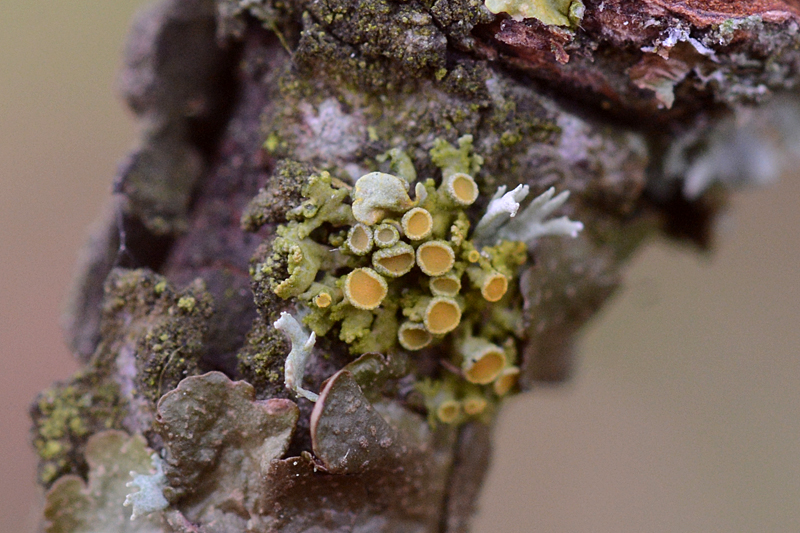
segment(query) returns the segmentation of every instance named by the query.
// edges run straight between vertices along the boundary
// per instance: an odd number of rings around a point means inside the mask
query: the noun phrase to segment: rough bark
[[[133,29],[121,79],[123,92],[142,125],[141,142],[120,170],[108,214],[87,247],[69,311],[68,341],[85,367],[69,381],[42,393],[33,407],[33,439],[41,458],[39,480],[48,490],[43,531],[371,531],[466,532],[488,462],[492,413],[502,399],[496,389],[467,385],[457,362],[458,342],[446,337],[411,356],[394,342],[397,325],[386,340],[379,310],[361,341],[344,341],[345,322],[318,338],[301,385],[321,395],[316,405],[286,389],[283,377],[290,345],[273,324],[283,312],[299,313],[299,297],[282,298],[274,285],[289,276],[294,265],[273,245],[310,195],[308,185],[323,176],[341,190],[371,171],[398,173],[411,161],[419,179],[447,177],[435,151],[471,136],[478,200],[463,212],[473,227],[498,187],[526,184],[537,194],[553,186],[573,194],[560,211],[585,227],[575,239],[546,237],[530,242],[512,278],[514,299],[496,308],[466,298],[462,312],[490,324],[509,322],[505,353],[521,369],[518,390],[570,377],[573,336],[620,284],[622,266],[640,244],[658,232],[707,249],[713,236],[712,224],[730,186],[767,179],[780,171],[779,153],[792,145],[798,108],[791,94],[798,80],[798,6],[788,1],[586,1],[580,19],[564,26],[492,13],[478,0],[350,0],[316,1],[164,0],[141,15]],[[149,450],[164,473],[149,478],[166,500],[130,523],[119,500],[126,477],[113,460],[141,474],[149,472]],[[452,385],[461,403],[475,393],[490,405],[481,415],[436,420],[437,399]],[[333,217],[314,229],[333,242],[340,231]],[[381,355],[359,346],[387,346]]]

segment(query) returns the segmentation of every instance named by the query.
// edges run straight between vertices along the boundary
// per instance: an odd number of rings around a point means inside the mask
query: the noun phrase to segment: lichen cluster
[[[430,151],[431,160],[442,173],[438,180],[418,177],[409,156],[395,149],[381,157],[391,172],[367,172],[351,186],[324,172],[311,175],[302,190],[303,202],[287,213],[288,222],[278,227],[272,257],[253,266],[252,274],[256,282],[268,281],[273,292],[283,299],[295,298],[302,321],[318,337],[335,334],[357,355],[369,352],[392,354],[402,350],[421,353],[436,345],[436,356],[455,378],[418,387],[429,411],[446,423],[461,421],[464,415],[481,415],[491,401],[511,391],[516,385],[516,339],[520,338],[522,302],[516,285],[519,268],[527,262],[529,242],[544,234],[576,234],[582,226],[563,217],[542,224],[542,219],[565,201],[566,193],[552,199],[552,190],[537,198],[511,223],[529,189],[521,186],[507,193],[503,186],[488,203],[485,214],[472,231],[471,208],[479,199],[479,188],[473,177],[479,172],[483,158],[473,153],[471,136],[463,136],[455,146],[439,138]],[[296,381],[295,358],[291,359],[293,372],[290,388],[304,391]]]

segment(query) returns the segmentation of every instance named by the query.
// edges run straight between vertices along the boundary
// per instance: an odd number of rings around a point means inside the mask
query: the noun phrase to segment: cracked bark
[[[486,163],[477,178],[484,197],[501,185],[527,184],[539,192],[553,185],[573,192],[569,214],[588,228],[576,240],[538,242],[519,281],[525,300],[520,347],[523,391],[539,381],[563,381],[570,376],[573,337],[620,283],[623,263],[643,241],[659,233],[705,248],[711,245],[714,216],[724,204],[727,185],[762,179],[754,165],[726,165],[727,153],[748,161],[772,157],[791,142],[795,126],[774,118],[800,115],[792,94],[799,73],[797,6],[787,1],[755,2],[587,1],[582,24],[572,30],[490,14],[480,3],[466,0],[413,1],[356,0],[247,3],[233,0],[165,0],[142,15],[133,30],[122,77],[123,92],[142,123],[141,142],[120,170],[106,223],[88,245],[70,309],[69,341],[86,368],[71,382],[43,394],[34,407],[34,441],[41,454],[40,482],[54,487],[73,474],[93,478],[85,452],[92,435],[110,428],[145,437],[152,451],[166,450],[169,509],[158,523],[163,531],[466,531],[489,459],[491,424],[476,421],[430,430],[407,393],[410,378],[400,378],[387,394],[360,397],[357,367],[342,342],[322,338],[306,380],[330,402],[313,417],[311,403],[300,399],[296,428],[262,472],[224,478],[223,487],[246,486],[241,497],[213,493],[219,469],[204,469],[208,458],[177,451],[167,422],[181,417],[159,399],[189,384],[181,378],[215,371],[248,383],[241,405],[286,405],[280,358],[262,355],[288,352],[284,339],[271,325],[280,312],[293,307],[251,279],[251,259],[267,257],[276,228],[299,200],[299,184],[288,169],[326,169],[346,183],[379,166],[377,157],[392,147],[406,150],[423,176],[435,175],[428,153],[436,137],[452,141],[470,133]],[[238,426],[207,436],[212,459],[236,465]],[[43,430],[75,392],[85,400],[55,434]],[[255,196],[263,199],[260,230],[243,231],[239,220]],[[375,443],[359,435],[313,437],[319,428],[377,428]],[[80,525],[48,518],[42,525],[46,531],[83,531]],[[350,437],[367,451],[359,464],[347,462]],[[231,387],[221,374],[207,374],[224,391]],[[100,514],[83,520],[103,524]]]

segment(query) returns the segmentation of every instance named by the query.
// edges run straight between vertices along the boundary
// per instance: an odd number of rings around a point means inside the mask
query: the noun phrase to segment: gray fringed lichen
[[[131,520],[167,508],[169,503],[162,493],[167,484],[163,469],[163,461],[155,452],[151,457],[151,461],[155,474],[140,474],[134,471],[129,472],[134,479],[125,485],[139,490],[129,493],[125,498],[123,505],[132,507]]]

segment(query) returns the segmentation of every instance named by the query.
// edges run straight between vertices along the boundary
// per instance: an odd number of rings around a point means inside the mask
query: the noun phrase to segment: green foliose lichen
[[[153,450],[149,449],[145,440],[141,435],[129,435],[123,431],[109,430],[92,435],[86,445],[86,476],[69,475],[59,478],[45,494],[41,531],[45,533],[90,533],[99,532],[132,533],[154,533],[163,531],[161,513],[138,517],[134,521],[130,510],[122,504],[130,492],[129,483],[132,471],[143,472],[149,471]]]

